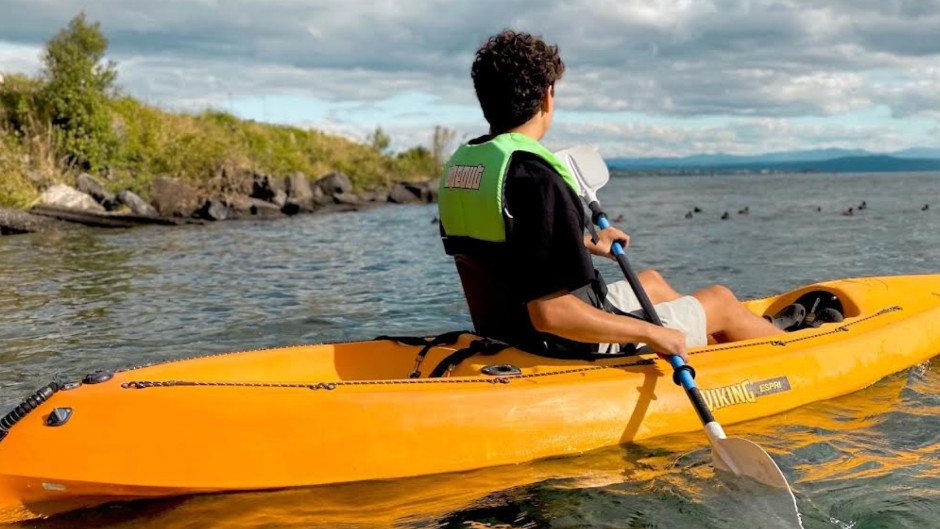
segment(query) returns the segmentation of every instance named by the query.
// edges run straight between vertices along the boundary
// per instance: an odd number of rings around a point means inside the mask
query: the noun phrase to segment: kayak
[[[0,522],[23,520],[114,501],[201,493],[271,489],[420,476],[519,463],[678,433],[701,431],[700,422],[667,362],[651,354],[588,360],[560,360],[499,346],[468,333],[453,333],[450,339],[386,338],[353,343],[321,344],[211,355],[110,372],[91,373],[80,382],[46,385],[0,419]],[[940,352],[940,275],[848,279],[814,284],[781,295],[745,302],[757,314],[772,315],[799,299],[827,299],[839,305],[845,320],[760,339],[690,349],[690,360],[707,405],[721,423],[732,424],[767,416],[862,389],[891,374],[924,362]]]

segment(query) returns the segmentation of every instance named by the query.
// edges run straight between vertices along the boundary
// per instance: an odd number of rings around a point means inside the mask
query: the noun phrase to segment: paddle
[[[705,403],[695,381],[695,371],[676,355],[671,355],[668,360],[674,369],[674,381],[683,387],[702,423],[712,447],[713,463],[717,469],[749,477],[761,483],[786,490],[797,504],[791,490],[784,476],[772,458],[758,445],[748,440],[737,438],[727,438],[721,426],[715,419]],[[601,229],[608,228],[610,224],[597,199],[596,192],[609,181],[609,169],[600,154],[590,147],[578,146],[558,152],[556,156],[566,165],[579,183],[581,196],[592,213],[592,221]],[[630,266],[623,249],[619,243],[613,242],[612,251],[627,281],[634,291],[644,311],[652,323],[659,326],[663,325],[640,282]]]

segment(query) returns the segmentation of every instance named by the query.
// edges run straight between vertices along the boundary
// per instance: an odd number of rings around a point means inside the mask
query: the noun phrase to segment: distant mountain
[[[884,155],[868,155],[866,156],[849,156],[827,160],[747,163],[743,164],[723,164],[703,166],[671,167],[658,167],[652,166],[643,168],[635,167],[628,168],[611,166],[612,170],[631,171],[662,171],[684,173],[704,172],[709,173],[720,172],[767,171],[788,172],[904,172],[923,171],[940,171],[940,159],[903,158]]]
[[[892,153],[889,154],[894,157],[903,158],[935,159],[940,157],[940,148],[915,147]]]
[[[889,158],[911,160],[940,160],[940,149],[920,147],[891,153],[874,153],[864,150],[834,149],[821,149],[770,153],[750,156],[733,155],[720,153],[696,155],[680,157],[636,158],[614,158],[608,160],[608,165],[613,169],[627,170],[662,169],[711,169],[733,167],[740,169],[773,169],[780,164],[819,162],[841,159]]]

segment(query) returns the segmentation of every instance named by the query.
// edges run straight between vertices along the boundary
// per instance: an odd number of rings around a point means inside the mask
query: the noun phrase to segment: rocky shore
[[[6,235],[68,229],[84,226],[112,228],[124,228],[149,224],[176,225],[242,219],[270,219],[288,217],[294,215],[356,210],[384,203],[402,204],[435,202],[437,198],[437,184],[435,180],[397,183],[385,189],[354,193],[350,179],[342,173],[334,172],[312,181],[301,171],[282,177],[242,170],[221,170],[208,184],[209,191],[197,189],[179,179],[161,176],[153,180],[150,203],[128,189],[114,193],[92,175],[83,172],[75,178],[75,187],[57,183],[49,187],[41,194],[38,204],[27,211],[0,208],[0,235]]]

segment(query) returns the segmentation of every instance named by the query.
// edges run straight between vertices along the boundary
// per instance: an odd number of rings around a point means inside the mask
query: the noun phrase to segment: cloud
[[[784,119],[762,118],[734,120],[721,126],[701,127],[655,125],[641,122],[619,123],[590,122],[564,123],[557,124],[545,142],[555,148],[573,144],[585,144],[597,146],[605,157],[644,157],[677,156],[718,152],[746,154],[852,146],[877,152],[897,150],[913,146],[902,137],[898,130],[892,127],[801,124]]]
[[[335,104],[381,104],[400,93],[422,93],[428,97],[415,112],[433,115],[435,105],[475,108],[468,69],[475,49],[487,36],[507,27],[532,31],[560,44],[569,71],[558,87],[559,107],[572,112],[645,115],[648,121],[716,116],[734,120],[735,125],[717,136],[698,138],[695,125],[683,126],[686,144],[751,148],[743,126],[816,116],[833,118],[884,107],[895,119],[940,119],[940,77],[935,66],[940,52],[940,5],[939,0],[835,0],[823,3],[807,0],[484,0],[457,2],[450,0],[397,0],[350,2],[291,0],[256,1],[238,0],[98,0],[83,3],[89,19],[99,20],[111,42],[110,55],[120,63],[120,82],[129,93],[165,107],[181,109],[226,108],[231,101],[256,96],[305,96]],[[69,0],[7,0],[0,21],[0,38],[17,46],[16,59],[0,51],[0,70],[15,70],[33,64],[40,45],[69,21],[79,7]],[[819,141],[869,141],[847,135],[852,128],[845,124]],[[900,133],[883,124],[868,131],[891,142]],[[462,128],[466,119],[447,115],[449,125]],[[767,146],[781,143],[765,136]],[[715,141],[730,133],[727,144]],[[343,121],[341,112],[330,121]]]

